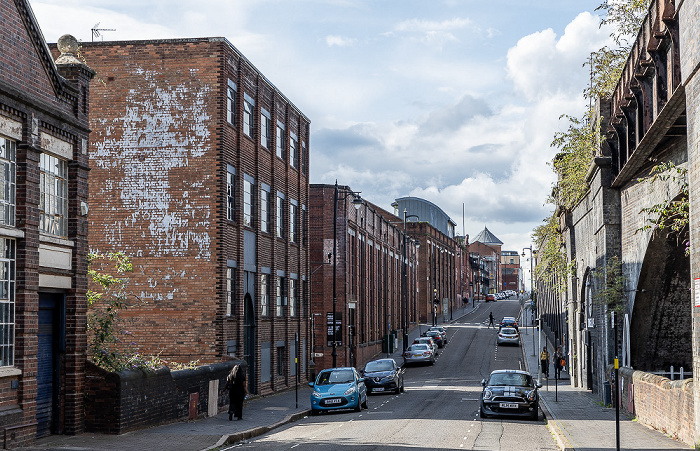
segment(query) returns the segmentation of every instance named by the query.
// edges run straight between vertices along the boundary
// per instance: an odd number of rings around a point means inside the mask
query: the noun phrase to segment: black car
[[[375,393],[392,391],[397,394],[404,391],[404,369],[398,366],[392,358],[371,361],[367,363],[362,371],[368,394]]]
[[[541,384],[537,383],[528,372],[517,370],[497,370],[492,372],[487,380],[482,380],[482,390],[480,410],[481,419],[493,415],[518,416],[537,420],[539,416],[539,401],[538,388],[541,388]]]
[[[442,335],[439,331],[435,330],[428,330],[424,335],[424,336],[431,337],[435,342],[438,346],[438,348],[443,348],[445,343],[445,342]]]
[[[517,320],[513,317],[504,317],[501,321],[499,325],[499,329],[503,328],[504,327],[511,327],[516,329],[516,331],[519,331]]]

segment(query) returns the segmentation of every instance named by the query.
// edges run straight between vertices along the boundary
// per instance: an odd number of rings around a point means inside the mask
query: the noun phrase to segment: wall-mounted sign
[[[327,316],[327,346],[332,346],[334,341],[336,342],[336,346],[342,346],[342,312],[335,312],[335,335],[334,337],[333,317],[333,313],[328,311]]]

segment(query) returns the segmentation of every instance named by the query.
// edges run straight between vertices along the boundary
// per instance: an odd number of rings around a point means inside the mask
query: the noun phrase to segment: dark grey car
[[[483,419],[493,415],[518,416],[537,420],[539,416],[539,398],[538,389],[542,385],[536,382],[528,372],[517,370],[497,370],[492,372],[487,380],[482,380],[482,388],[480,415]]]

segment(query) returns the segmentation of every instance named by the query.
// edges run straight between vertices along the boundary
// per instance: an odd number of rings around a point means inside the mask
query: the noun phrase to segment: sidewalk
[[[298,391],[298,407],[295,406],[295,390],[260,398],[255,398],[248,401],[243,410],[243,421],[229,421],[226,411],[214,417],[209,417],[193,421],[179,422],[118,435],[92,434],[87,433],[75,436],[55,435],[40,439],[34,446],[20,449],[31,450],[70,450],[93,451],[130,449],[134,450],[193,451],[201,451],[215,449],[220,446],[263,434],[286,423],[302,418],[309,413],[310,386],[300,384]]]
[[[599,397],[586,390],[573,387],[568,373],[564,370],[556,386],[550,361],[550,379],[541,378],[542,387],[540,391],[541,407],[546,419],[547,425],[562,450],[616,450],[616,415],[615,408],[604,408],[599,401]],[[637,422],[621,412],[620,417],[620,449],[635,450],[695,449],[681,442],[673,440],[662,433]],[[545,343],[545,334],[541,335],[542,340],[541,347],[536,331],[534,336],[531,324],[521,326],[522,349],[526,368],[537,378],[539,363],[539,349],[546,345],[551,354],[554,348],[551,343]]]

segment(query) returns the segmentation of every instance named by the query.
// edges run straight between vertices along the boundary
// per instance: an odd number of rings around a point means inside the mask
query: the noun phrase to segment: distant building
[[[474,239],[470,246],[470,253],[478,255],[479,260],[484,267],[486,278],[481,284],[481,294],[501,292],[503,288],[501,269],[501,247],[504,243],[499,239],[485,227]]]
[[[465,275],[467,271],[459,269],[458,265],[467,261],[460,256],[462,248],[455,237],[455,222],[438,206],[426,200],[414,197],[397,198],[393,205],[395,214],[401,221],[406,213],[408,235],[420,242],[418,272],[417,321],[431,323],[449,319],[454,309],[462,306],[465,287],[468,282]]]
[[[232,357],[247,361],[249,392],[264,394],[294,386],[298,370],[306,376],[308,355],[308,283],[309,277],[307,221],[308,213],[309,119],[224,38],[82,43],[82,53],[105,83],[97,84],[89,106],[99,113],[92,117],[90,190],[90,247],[102,251],[124,251],[134,262],[130,288],[139,301],[125,312],[134,323],[130,330],[142,353],[182,362],[199,359],[202,364]]]
[[[520,293],[522,275],[520,267],[520,254],[516,251],[501,251],[501,274],[502,284],[501,291],[508,290],[512,290]]]
[[[3,431],[3,449],[31,445],[36,438],[51,434],[77,434],[84,430],[84,394],[86,343],[87,234],[89,101],[92,70],[76,58],[79,43],[70,35],[59,39],[60,57],[54,62],[27,0],[3,1],[0,10],[0,42],[4,43],[0,66],[0,383],[2,394],[0,421]]]

